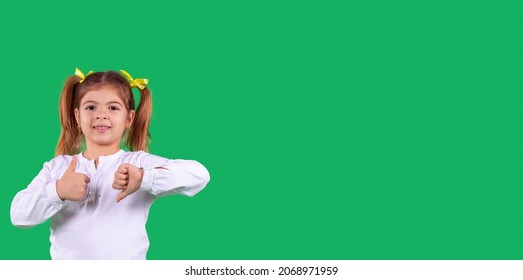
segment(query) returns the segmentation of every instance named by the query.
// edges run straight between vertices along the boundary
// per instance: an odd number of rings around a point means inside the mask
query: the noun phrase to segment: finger
[[[126,185],[120,185],[113,183],[112,186],[113,189],[118,190],[125,190],[127,189]]]
[[[70,163],[66,171],[67,172],[74,172],[76,168],[77,164],[77,159],[75,154],[72,158]]]
[[[129,175],[125,173],[116,173],[114,177],[116,179],[122,180],[126,180],[129,179]]]
[[[82,173],[81,175],[85,178],[83,178],[86,183],[89,183],[90,182],[90,178],[86,175]]]
[[[121,164],[118,169],[118,172],[123,173],[127,173],[128,171],[127,164]]]
[[[119,193],[116,199],[117,204],[118,203],[128,195],[125,191],[123,191]]]
[[[121,186],[126,186],[128,184],[128,180],[122,180],[116,179],[113,181],[113,185],[114,184]]]

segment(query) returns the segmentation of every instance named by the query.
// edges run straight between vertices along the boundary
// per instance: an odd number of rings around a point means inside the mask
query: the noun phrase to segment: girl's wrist
[[[62,196],[60,192],[61,188],[61,183],[59,178],[56,182],[56,192],[60,200],[65,201]]]
[[[137,169],[141,172],[140,173],[139,185],[140,187],[144,176],[144,169],[142,168]]]

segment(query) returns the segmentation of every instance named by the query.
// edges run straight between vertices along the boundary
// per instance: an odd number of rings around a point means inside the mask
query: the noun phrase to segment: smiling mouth
[[[110,129],[110,127],[108,126],[93,126],[93,128],[99,132],[104,132]]]

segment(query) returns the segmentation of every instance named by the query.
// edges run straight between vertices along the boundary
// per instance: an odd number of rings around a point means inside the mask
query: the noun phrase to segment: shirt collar
[[[99,163],[102,162],[112,161],[113,160],[117,158],[126,151],[122,150],[121,148],[119,151],[113,154],[104,156],[99,156]],[[79,158],[85,161],[93,161],[95,160],[90,160],[86,158],[83,156],[83,152],[79,152],[81,153],[77,154],[78,158]]]

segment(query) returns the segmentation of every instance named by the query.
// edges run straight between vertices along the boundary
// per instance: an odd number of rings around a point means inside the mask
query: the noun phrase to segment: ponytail
[[[81,79],[77,76],[71,76],[66,81],[60,97],[59,112],[61,127],[61,133],[55,151],[55,156],[62,155],[72,155],[78,153],[80,150],[82,138],[74,114],[74,102],[75,104],[74,96],[75,90]]]
[[[131,151],[143,151],[147,152],[151,137],[148,130],[151,116],[152,112],[152,98],[149,89],[146,87],[140,90],[141,97],[140,98],[140,102],[137,109],[134,121],[129,131],[127,139],[127,145]]]

